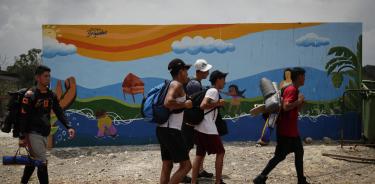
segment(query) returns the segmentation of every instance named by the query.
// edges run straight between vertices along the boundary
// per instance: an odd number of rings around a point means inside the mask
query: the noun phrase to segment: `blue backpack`
[[[141,107],[141,114],[145,121],[146,121],[158,124],[162,124],[168,121],[169,117],[171,113],[169,109],[164,106],[164,101],[168,91],[171,81],[166,80],[164,83],[158,85],[150,90],[147,95],[146,98],[143,99]]]

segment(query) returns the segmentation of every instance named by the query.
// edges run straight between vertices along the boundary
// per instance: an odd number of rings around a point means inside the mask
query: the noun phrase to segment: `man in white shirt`
[[[227,73],[216,70],[210,75],[210,80],[212,87],[207,91],[204,99],[201,104],[201,109],[204,109],[205,115],[203,121],[199,124],[195,126],[194,139],[196,146],[196,157],[193,166],[192,183],[197,183],[197,179],[199,168],[202,163],[203,159],[206,154],[216,154],[216,158],[215,169],[216,173],[215,178],[216,179],[215,184],[224,184],[222,177],[223,162],[225,151],[221,138],[219,134],[215,123],[218,115],[218,108],[224,106],[225,103],[223,99],[220,99],[219,90],[223,89],[225,85],[225,80]]]

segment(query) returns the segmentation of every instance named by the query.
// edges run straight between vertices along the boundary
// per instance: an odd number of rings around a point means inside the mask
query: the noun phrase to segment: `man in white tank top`
[[[183,121],[183,110],[186,109],[192,108],[192,100],[186,100],[186,94],[184,90],[183,85],[188,82],[188,76],[187,72],[191,65],[187,65],[180,59],[174,59],[169,63],[168,67],[173,79],[170,85],[163,105],[172,112],[167,122],[160,125],[156,128],[156,134],[160,144],[162,161],[162,169],[160,179],[160,184],[177,184],[182,181],[182,180],[190,170],[192,166],[189,158],[188,149],[182,136],[181,129]],[[173,166],[173,163],[179,163],[180,165],[179,169],[170,177]]]

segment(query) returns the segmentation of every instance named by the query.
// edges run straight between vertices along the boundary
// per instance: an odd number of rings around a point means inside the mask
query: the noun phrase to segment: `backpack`
[[[195,78],[188,78],[188,82],[185,84],[184,84],[183,88],[184,86],[184,90],[187,94],[188,90],[187,86],[188,86],[190,82],[195,81],[199,82],[200,86],[200,90],[198,91],[204,90],[204,89],[200,81]]]
[[[7,92],[10,97],[10,99],[7,105],[7,113],[5,118],[3,122],[0,122],[0,127],[2,132],[6,133],[10,133],[12,129],[13,137],[15,137],[15,138],[19,137],[20,127],[19,128],[20,122],[20,116],[22,101],[26,92],[30,89],[28,88],[24,88],[14,92]],[[36,91],[32,87],[31,90]],[[34,98],[35,95],[34,95],[30,98]]]
[[[184,118],[183,118],[185,123],[188,123],[192,125],[196,125],[200,124],[203,120],[205,115],[206,115],[214,110],[218,109],[216,108],[214,108],[205,113],[203,109],[200,108],[200,106],[203,100],[208,89],[206,89],[201,91],[200,91],[190,96],[190,98],[192,101],[193,107],[190,109],[186,109],[184,112]]]
[[[146,121],[158,124],[162,124],[168,121],[169,117],[171,113],[169,109],[164,106],[164,101],[168,91],[171,81],[166,80],[165,82],[158,85],[153,88],[148,92],[147,96],[143,99],[141,107],[141,114],[145,121]]]

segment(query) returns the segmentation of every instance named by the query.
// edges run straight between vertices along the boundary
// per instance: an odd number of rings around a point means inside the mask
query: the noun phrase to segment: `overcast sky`
[[[42,48],[42,38],[41,25],[46,24],[175,24],[220,23],[248,23],[271,22],[363,22],[363,65],[371,64],[375,66],[375,0],[369,0],[256,0],[190,0],[186,1],[170,0],[96,0],[69,0],[58,0],[54,1],[42,0],[0,0],[0,55],[2,60],[6,55],[8,65],[14,62],[14,56],[25,53],[29,48]],[[0,64],[4,65],[1,59]]]

